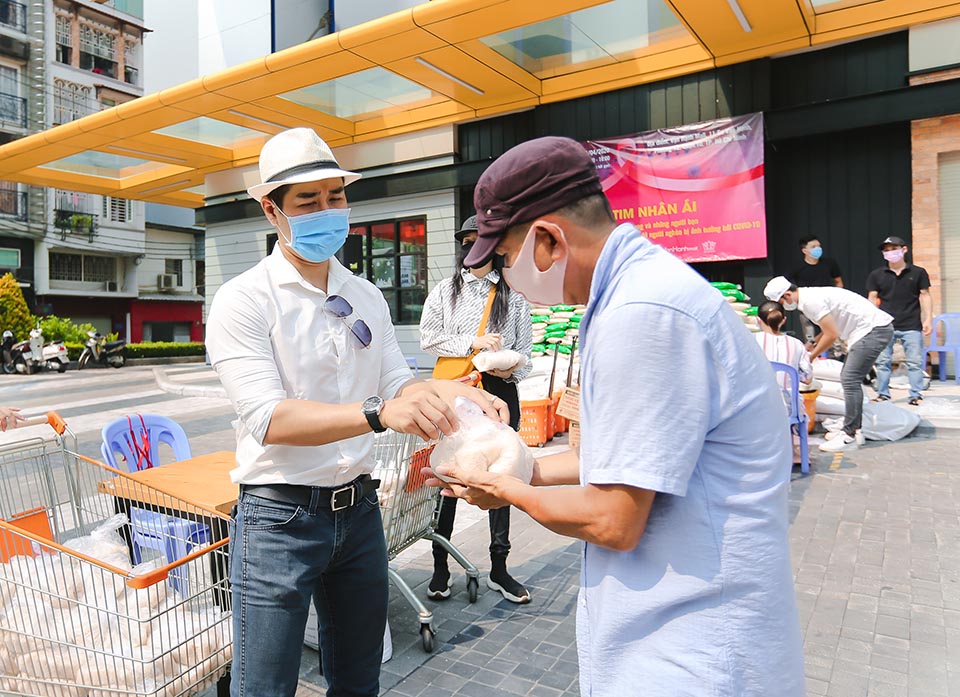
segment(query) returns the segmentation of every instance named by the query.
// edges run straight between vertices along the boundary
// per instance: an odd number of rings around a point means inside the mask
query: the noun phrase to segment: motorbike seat
[[[104,348],[107,351],[124,346],[126,342],[122,340],[117,340],[119,341],[107,342],[105,343]]]

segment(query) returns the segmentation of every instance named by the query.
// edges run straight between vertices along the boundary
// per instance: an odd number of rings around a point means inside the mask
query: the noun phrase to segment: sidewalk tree
[[[29,332],[35,325],[37,320],[30,311],[24,298],[22,290],[14,277],[10,272],[0,278],[0,327],[0,331],[10,330],[14,335],[16,341],[28,339]]]

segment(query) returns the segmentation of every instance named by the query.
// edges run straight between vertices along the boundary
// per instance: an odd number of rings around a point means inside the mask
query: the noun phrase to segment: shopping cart
[[[416,436],[388,431],[377,436],[374,447],[375,474],[381,481],[379,492],[388,557],[392,560],[405,549],[421,539],[426,539],[441,544],[466,571],[468,600],[472,603],[477,599],[479,584],[479,570],[448,540],[434,531],[439,513],[438,490],[425,484],[422,468],[427,467],[434,444],[426,445]],[[421,640],[424,651],[432,652],[434,644],[433,614],[424,605],[395,569],[389,568],[389,576],[393,583],[419,615]]]
[[[195,694],[218,682],[218,692],[224,689],[223,677],[232,658],[232,629],[226,571],[227,519],[145,485],[125,473],[78,454],[76,437],[55,412],[28,422],[20,427],[49,423],[54,432],[0,446],[0,694],[67,697],[105,697],[110,694],[161,697]],[[167,563],[161,551],[131,569],[129,551],[131,532],[127,515],[132,506],[205,524],[214,532],[214,542],[201,544],[175,563]]]

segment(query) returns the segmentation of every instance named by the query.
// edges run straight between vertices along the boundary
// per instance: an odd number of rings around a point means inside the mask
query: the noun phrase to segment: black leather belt
[[[341,487],[316,487],[285,484],[247,485],[241,484],[240,489],[241,494],[247,494],[277,502],[309,508],[314,498],[315,491],[318,495],[318,506],[335,511],[342,510],[353,506],[370,493],[376,490],[380,484],[380,479],[372,479],[368,473]]]

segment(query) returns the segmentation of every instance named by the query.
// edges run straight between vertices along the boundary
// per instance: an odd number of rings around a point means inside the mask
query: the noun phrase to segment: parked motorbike
[[[29,339],[25,341],[15,342],[12,332],[8,330],[3,333],[2,350],[3,360],[2,367],[4,373],[11,374],[16,372],[30,374],[43,370],[55,370],[61,373],[65,371],[69,362],[65,345],[60,341],[44,343],[41,327],[38,325],[29,332]]]
[[[119,369],[126,363],[126,341],[122,340],[107,342],[105,337],[98,332],[91,331],[86,333],[89,338],[85,343],[85,347],[80,356],[78,368],[83,370],[91,361],[105,366],[109,365]]]

